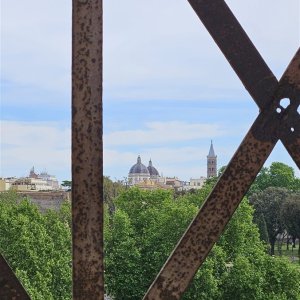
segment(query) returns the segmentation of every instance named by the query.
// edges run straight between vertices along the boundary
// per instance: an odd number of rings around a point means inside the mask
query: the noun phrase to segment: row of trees
[[[104,229],[105,273],[106,291],[116,300],[141,299],[172,250],[214,185],[216,179],[209,180],[202,189],[194,192],[175,196],[172,192],[160,190],[152,191],[143,191],[136,188],[124,189],[120,183],[115,183],[105,176],[104,187],[105,208]],[[268,190],[255,188],[263,184],[257,181],[262,178],[264,182],[271,182],[263,177],[271,171],[267,169],[261,172],[248,195],[253,205],[245,198],[235,213],[218,243],[214,247],[206,261],[195,277],[183,299],[237,299],[265,299],[269,300],[300,299],[300,270],[298,266],[281,257],[273,257],[267,254],[266,245],[260,238],[259,230],[252,218],[259,216],[266,222],[269,210],[258,195],[266,190],[272,204],[277,202]],[[26,199],[20,200],[16,193],[0,193],[0,251],[6,258],[34,300],[45,299],[71,299],[71,220],[70,203],[65,203],[59,211],[51,211],[41,214],[36,206],[32,204]],[[297,191],[297,179],[289,181],[293,187],[281,192],[285,200]],[[296,212],[296,208],[288,208],[289,212]],[[264,204],[258,209],[260,202]],[[265,187],[274,189],[270,185]]]
[[[300,178],[296,177],[295,173],[293,168],[283,163],[279,162],[273,162],[270,167],[263,167],[259,173],[256,179],[252,185],[249,192],[250,195],[254,193],[263,191],[270,187],[276,187],[288,189],[290,191],[300,191]]]
[[[120,194],[115,201],[115,212],[110,215],[106,209],[105,236],[106,289],[108,293],[116,299],[141,299],[186,228],[197,212],[211,188],[207,184],[204,189],[178,197],[174,200],[173,194],[168,191],[144,191],[134,188],[128,190]],[[260,239],[257,226],[252,222],[254,210],[245,197],[229,223],[226,230],[200,270],[199,270],[185,295],[183,299],[256,299],[300,299],[300,271],[299,266],[291,264],[287,259],[267,255],[265,245]]]
[[[274,256],[275,244],[279,236],[280,238],[279,245],[281,249],[282,242],[285,238],[288,247],[290,241],[293,241],[293,246],[295,246],[295,240],[300,238],[300,179],[295,176],[293,168],[290,167],[282,163],[275,162],[268,168],[262,168],[249,192],[250,203],[255,207],[254,220],[259,228],[261,237],[265,242],[270,243],[270,254]],[[299,246],[298,255],[300,259],[300,248]]]
[[[293,248],[295,245],[295,241],[300,238],[300,192],[292,192],[286,189],[270,187],[263,191],[253,194],[250,199],[251,203],[254,205],[255,209],[254,219],[260,230],[261,239],[270,244],[270,254],[274,255],[275,244],[279,237],[281,241],[279,241],[280,248],[284,239],[287,241],[287,247],[289,246],[289,242],[293,240]],[[298,255],[300,259],[300,249],[298,249]]]
[[[65,203],[58,212],[49,210],[46,214],[41,214],[36,205],[33,204],[27,199],[20,200],[18,195],[12,191],[7,193],[0,193],[0,251],[7,260],[17,276],[23,284],[33,300],[55,300],[70,299],[71,291],[71,232],[70,227],[71,223],[70,208],[70,203]]]

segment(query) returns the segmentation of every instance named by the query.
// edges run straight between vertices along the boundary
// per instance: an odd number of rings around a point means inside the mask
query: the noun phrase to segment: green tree
[[[222,290],[220,289],[221,281],[221,277],[226,271],[226,255],[222,248],[216,245],[215,245],[211,251],[209,255],[205,261],[202,266],[195,275],[192,282],[183,297],[183,300],[215,300],[222,299]]]
[[[114,210],[114,204],[113,200],[126,188],[123,183],[124,182],[118,181],[112,181],[109,176],[104,176],[103,179],[103,196],[104,202],[106,202],[107,203],[109,207],[109,211],[112,213]]]
[[[269,238],[266,222],[264,217],[263,213],[256,213],[255,216],[256,216],[255,221],[259,229],[260,236],[261,240],[268,244],[270,243]]]
[[[110,216],[110,238],[106,240],[106,267],[107,289],[111,295],[118,299],[141,299],[143,295],[159,271],[159,270],[188,224],[196,213],[197,209],[194,205],[186,201],[173,200],[173,194],[169,191],[160,190],[150,191],[144,191],[137,188],[131,188],[121,194],[115,201],[116,209],[115,213]],[[126,293],[118,288],[123,284],[118,285],[113,281],[117,278],[119,283],[130,279],[124,279],[132,273],[132,278],[136,278],[135,282],[127,285]],[[121,273],[115,254],[123,258],[123,262],[126,267],[126,272]],[[115,231],[118,231],[122,238],[115,238]],[[113,275],[109,272],[118,272],[118,275]],[[127,239],[124,242],[122,237]]]
[[[295,180],[296,180],[293,168],[283,163],[277,162],[273,162],[270,167],[269,170],[270,182],[270,186],[279,187],[280,187],[293,190],[295,186]]]
[[[249,258],[245,256],[238,255],[233,261],[231,266],[227,273],[223,274],[222,287],[223,291],[221,299],[228,300],[234,299],[245,300],[261,300],[266,299],[263,290],[263,284],[265,279],[260,269],[256,263],[251,262]],[[256,257],[260,260],[260,255]]]
[[[72,181],[68,180],[64,180],[61,185],[65,187],[67,187],[71,189],[72,185]]]
[[[264,299],[273,300],[300,300],[300,271],[299,266],[293,264],[285,258],[268,256],[264,257],[263,264],[261,270],[264,275],[263,290],[265,297]]]
[[[37,207],[31,203],[28,199],[20,199],[16,193],[12,192],[0,193],[0,250],[7,260],[15,273],[23,283],[25,287],[32,299],[71,299],[71,238],[69,224],[61,221],[60,217],[54,212],[49,212],[45,214],[41,214]]]
[[[289,191],[285,189],[280,188],[270,187],[263,191],[252,195],[249,201],[254,205],[255,211],[255,221],[257,222],[258,217],[263,217],[267,228],[269,241],[271,246],[270,250],[270,254],[274,256],[274,251],[277,235],[283,233],[285,228],[285,224],[281,213],[284,203],[289,195]]]
[[[241,255],[245,256],[250,257],[257,255],[261,255],[264,251],[264,246],[262,242],[261,244],[258,228],[253,223],[253,208],[245,197],[241,203],[233,216],[221,237],[218,243],[223,249],[225,251],[227,259],[231,262],[239,256]]]
[[[283,205],[282,212],[282,214],[286,229],[289,235],[300,240],[300,193],[298,192],[299,193],[294,193],[289,195],[287,199]],[[298,251],[299,263],[300,261],[300,247],[299,245]]]
[[[114,229],[109,236],[107,236],[105,241],[106,245],[105,248],[106,268],[105,279],[108,283],[106,292],[112,295],[118,299],[138,299],[141,297],[139,287],[140,286],[142,277],[141,276],[142,270],[141,257],[139,249],[136,244],[137,242],[134,236],[134,230],[127,214],[121,210],[117,210],[114,215],[113,221],[111,225]]]
[[[300,190],[300,179],[296,177],[293,168],[283,163],[279,162],[273,162],[269,168],[265,167],[262,168],[251,187],[248,193],[250,195],[258,192],[263,191],[269,187],[285,188],[289,190],[295,191]]]
[[[141,299],[188,225],[195,215],[205,196],[210,191],[206,190],[174,198],[172,192],[159,190],[153,191],[144,191],[133,188],[121,193],[115,202],[116,210],[114,214],[108,216],[109,220],[105,222],[106,230],[106,275],[107,291],[116,299]],[[272,261],[268,261],[269,256],[265,252],[265,246],[260,240],[257,226],[252,222],[253,216],[253,208],[245,198],[229,223],[219,242],[214,247],[202,267],[196,274],[184,296],[185,300],[200,299],[251,299],[256,300],[273,299],[298,299],[296,298],[283,298],[300,293],[299,285],[295,284],[293,291],[286,291],[290,286],[291,282],[296,282],[300,274],[299,270],[288,266],[280,260],[276,260],[278,268],[273,268],[267,273],[265,269]],[[279,268],[282,273],[279,277],[282,282],[282,288],[280,292],[276,289],[269,286],[268,276],[275,278]],[[287,288],[284,280],[285,276],[291,276],[287,281]],[[270,298],[269,293],[275,296]]]

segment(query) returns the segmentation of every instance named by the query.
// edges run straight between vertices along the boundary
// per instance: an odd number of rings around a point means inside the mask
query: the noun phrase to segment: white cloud
[[[225,134],[225,132],[219,125],[209,124],[200,124],[174,121],[172,122],[150,122],[145,124],[146,128],[145,129],[129,130],[125,130],[112,132],[104,136],[104,144],[108,146],[127,145],[163,144],[177,142],[206,138],[211,138]]]
[[[64,176],[70,176],[71,150],[71,141],[70,128],[61,126],[55,123],[39,122],[25,122],[3,121],[1,123],[1,176],[22,176],[27,175],[28,169],[34,166],[41,171],[45,168],[50,173],[56,175],[64,174]]]
[[[17,85],[56,91],[70,91],[71,65],[71,1],[40,1],[30,0],[26,1],[8,0],[4,0],[1,4],[1,38],[3,42],[1,48],[1,56],[2,64],[1,77]]]
[[[144,99],[146,94],[155,99],[163,98],[204,99],[208,93],[218,98],[221,92],[227,96],[233,91],[243,91],[244,88],[194,12],[187,1],[159,0],[148,1],[132,0],[120,2],[115,0],[105,2],[104,10],[106,23],[104,64],[105,86],[108,90],[108,94],[119,99],[139,98]],[[242,25],[266,61],[277,76],[281,75],[298,47],[299,41],[299,4],[298,0],[281,1],[277,0],[249,0],[245,1],[229,0],[228,3]]]
[[[131,130],[117,131],[107,135],[104,141],[104,168],[110,172],[105,174],[119,177],[126,176],[128,172],[128,168],[135,163],[138,153],[142,156],[144,163],[147,164],[150,157],[161,166],[163,172],[167,174],[171,174],[174,167],[174,162],[177,167],[177,174],[181,173],[180,169],[184,169],[184,164],[199,160],[206,157],[209,145],[207,143],[211,137],[224,134],[223,130],[216,125],[202,124],[195,124],[175,121],[173,122],[154,122],[146,124],[146,130]],[[49,172],[61,177],[60,179],[70,178],[71,150],[71,136],[70,128],[54,122],[31,122],[1,121],[1,176],[22,176],[27,175],[28,170],[33,165],[40,170],[47,169]],[[184,145],[183,142],[197,140],[202,138],[206,140],[202,148]],[[140,149],[139,153],[135,150],[126,151],[124,148],[118,146],[131,145],[136,149]]]
[[[240,82],[187,1],[161,0],[146,1],[142,0],[104,0],[104,96],[116,99],[222,99],[230,97],[236,99],[247,94]],[[13,92],[18,91],[19,99],[3,99],[3,101],[24,101],[30,107],[32,100],[28,91],[25,97],[19,87],[32,91],[32,95],[36,95],[37,91],[55,91],[70,95],[71,53],[71,0],[35,1],[2,0],[1,5],[1,77],[10,82]],[[207,145],[200,148],[187,146],[188,141],[231,135],[219,126],[199,123],[190,123],[187,115],[186,122],[149,122],[144,129],[131,130],[113,131],[105,135],[105,166],[111,168],[116,165],[121,166],[126,175],[128,165],[135,162],[137,153],[123,149],[119,150],[118,146],[143,146],[140,154],[147,159],[149,155],[161,165],[164,172],[175,175],[181,172],[196,172],[198,167],[183,165],[206,155]],[[272,70],[278,77],[284,71],[299,44],[299,0],[282,1],[276,0],[227,0],[227,2]],[[33,165],[47,168],[50,173],[70,172],[70,130],[55,123],[2,122],[1,161],[2,171],[9,175],[18,175],[21,169],[27,174],[27,169]],[[39,106],[35,106],[36,110],[45,109],[46,105],[43,95],[39,94]],[[59,105],[62,98],[51,99],[46,104]],[[111,174],[120,174],[117,166]],[[242,125],[238,124],[234,130],[240,130]],[[167,143],[173,143],[171,148]]]
[[[177,99],[182,98],[190,99],[225,96],[245,90],[187,1],[161,0],[144,1],[140,0],[105,0],[104,5],[104,82],[108,97],[120,99],[170,98]],[[1,74],[3,78],[21,86],[28,86],[63,92],[70,94],[71,54],[71,0],[34,1],[4,0],[2,4],[1,27],[2,47],[1,51],[2,69]],[[299,41],[299,0],[282,1],[276,0],[227,0],[229,5],[257,47],[276,74],[280,76],[298,47]],[[29,103],[32,99],[25,99]]]
[[[56,175],[61,180],[70,179],[71,159],[70,128],[61,125],[56,123],[46,122],[23,122],[1,121],[1,172],[0,176],[24,176],[28,174],[29,169],[34,165],[39,172],[45,169],[50,173]],[[185,181],[192,177],[206,176],[206,158],[209,148],[209,138],[204,138],[202,142],[190,146],[185,143],[178,143],[170,145],[166,141],[165,145],[159,146],[155,144],[144,144],[144,147],[138,146],[134,147],[129,150],[112,145],[105,144],[104,151],[104,174],[112,176],[112,179],[126,177],[130,168],[136,161],[137,155],[141,155],[142,161],[145,165],[148,165],[148,160],[151,158],[155,167],[166,176],[177,176]],[[227,164],[237,147],[237,142],[233,145],[229,144],[225,147],[220,139],[215,145],[215,151],[218,156],[218,167]],[[268,166],[272,161],[282,161],[293,166],[298,177],[299,171],[287,153],[279,143],[267,163]],[[185,128],[190,128],[192,132],[201,125],[185,124]],[[152,125],[153,130],[159,129],[164,123],[157,122]],[[166,128],[173,128],[174,124],[166,124]],[[174,122],[178,125],[183,125],[179,122]]]

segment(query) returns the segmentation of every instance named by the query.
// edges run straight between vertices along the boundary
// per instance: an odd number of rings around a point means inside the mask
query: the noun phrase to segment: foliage
[[[108,205],[111,213],[112,212],[114,211],[114,206],[113,199],[115,199],[125,188],[122,181],[112,181],[109,176],[104,176],[103,179],[103,195],[104,203],[105,201]]]
[[[274,255],[274,248],[276,240],[277,235],[284,232],[285,226],[284,220],[281,212],[285,201],[289,195],[289,191],[285,189],[280,188],[270,187],[263,191],[252,195],[249,201],[254,205],[255,211],[255,218],[263,218],[265,222],[268,233],[268,238],[270,242],[271,246],[271,255]]]
[[[285,188],[289,190],[294,191],[300,190],[300,179],[296,177],[293,168],[283,163],[279,162],[273,162],[269,168],[265,167],[262,168],[251,187],[248,194],[251,195],[265,190],[269,187]]]
[[[226,256],[229,261],[233,261],[235,259],[240,255],[243,255],[248,257],[252,257],[256,255],[262,255],[265,249],[263,244],[261,243],[259,234],[258,229],[253,223],[253,207],[251,207],[245,198],[240,205],[231,219],[225,231],[221,237],[218,243],[223,249],[226,254]]]
[[[64,180],[61,185],[65,187],[67,187],[71,189],[72,185],[72,181],[68,180]]]
[[[115,214],[111,217],[111,221],[106,232],[110,231],[111,235],[105,239],[106,279],[108,293],[112,295],[117,299],[141,299],[145,291],[153,280],[172,249],[190,221],[195,214],[197,210],[195,206],[184,201],[174,201],[173,196],[171,192],[162,190],[150,191],[143,191],[136,188],[131,188],[120,195],[116,201],[116,209]],[[124,269],[118,264],[123,263],[125,267],[124,273],[120,272]],[[132,280],[129,285],[128,280]]]
[[[36,206],[30,203],[29,199],[19,199],[17,194],[13,192],[0,193],[0,251],[5,257],[16,274],[22,282],[33,300],[38,299],[70,299],[71,295],[71,270],[70,266],[71,258],[71,251],[70,230],[69,223],[64,221],[61,217],[60,213],[50,211],[45,214],[41,214]]]
[[[125,191],[115,200],[116,210],[106,223],[105,251],[107,292],[116,299],[141,299],[181,236],[201,205],[209,190],[208,184],[202,190],[173,199],[172,192],[159,190],[155,191],[144,191],[134,188]],[[214,247],[202,267],[196,274],[188,290],[184,295],[184,299],[212,299],[299,299],[296,295],[300,294],[300,287],[296,282],[300,275],[300,271],[287,262],[279,259],[274,259],[265,253],[265,246],[260,240],[258,229],[252,222],[253,207],[244,199],[226,229],[219,242]],[[270,278],[278,278],[281,282],[281,290],[270,286]],[[281,274],[277,274],[280,270]]]
[[[296,193],[289,195],[284,204],[283,203],[282,214],[284,218],[285,225],[288,232],[291,236],[298,238],[300,238],[300,193]]]
[[[300,280],[299,282],[300,275],[300,271],[298,266],[292,264],[285,258],[270,256],[266,256],[263,262],[262,269],[264,273],[265,282],[263,284],[263,290],[265,291],[266,299],[274,300],[281,299],[289,300],[291,299],[300,300]]]
[[[104,232],[105,272],[106,292],[116,300],[141,299],[188,225],[191,221],[216,182],[216,177],[206,182],[203,189],[174,198],[173,192],[163,190],[143,191],[136,188],[116,190],[118,195],[114,201],[111,193],[110,203],[104,202]],[[185,300],[251,299],[259,300],[300,299],[300,270],[289,262],[280,258],[271,257],[265,253],[265,245],[261,242],[257,226],[252,222],[253,214],[261,213],[266,227],[272,210],[276,211],[276,207],[270,206],[268,210],[260,205],[263,198],[267,199],[265,203],[276,204],[287,192],[287,201],[283,201],[286,212],[297,211],[293,204],[295,200],[286,190],[271,188],[259,197],[250,199],[259,207],[255,213],[246,198],[242,201],[217,244],[213,248],[203,265],[197,273],[184,296]],[[59,211],[51,211],[41,214],[36,207],[27,200],[20,200],[15,192],[0,193],[0,250],[5,256],[33,299],[71,299],[71,248],[70,228],[71,224],[70,203],[64,203]],[[273,223],[279,224],[273,215]]]
[[[255,216],[254,221],[257,225],[259,229],[260,237],[261,240],[268,244],[270,243],[269,238],[267,226],[265,218],[262,212],[257,212],[253,215]]]
[[[283,205],[282,210],[282,215],[286,230],[287,230],[288,234],[294,238],[298,238],[300,241],[300,193],[298,192],[299,193],[294,193],[288,196],[288,197]],[[299,260],[300,262],[300,247],[299,245],[298,254]]]

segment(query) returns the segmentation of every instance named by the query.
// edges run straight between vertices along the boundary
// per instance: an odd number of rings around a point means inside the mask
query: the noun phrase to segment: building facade
[[[35,173],[34,167],[33,166],[27,177],[15,178],[0,178],[0,191],[6,191],[12,189],[19,191],[57,191],[61,189],[58,181],[55,176],[49,174],[45,171],[39,174]]]
[[[151,182],[159,184],[160,185],[164,185],[165,183],[165,178],[159,175],[159,174],[158,170],[154,167],[151,158],[147,167],[142,163],[141,158],[142,157],[138,156],[137,161],[137,163],[132,166],[129,171],[128,178],[128,182],[129,186],[137,185],[141,185],[141,183],[148,183],[148,185],[151,185]],[[156,184],[154,185],[157,186]]]
[[[201,176],[198,178],[190,178],[190,181],[181,181],[177,176],[171,177],[166,177],[160,176],[158,170],[154,167],[151,158],[147,167],[142,163],[140,155],[138,156],[137,161],[130,169],[128,175],[128,182],[129,186],[138,186],[142,188],[149,187],[149,189],[152,189],[165,186],[169,188],[171,187],[176,190],[181,191],[187,191],[193,189],[201,189],[205,182],[207,178],[217,176],[217,157],[214,151],[213,142],[211,141],[209,152],[207,156],[207,177]]]

